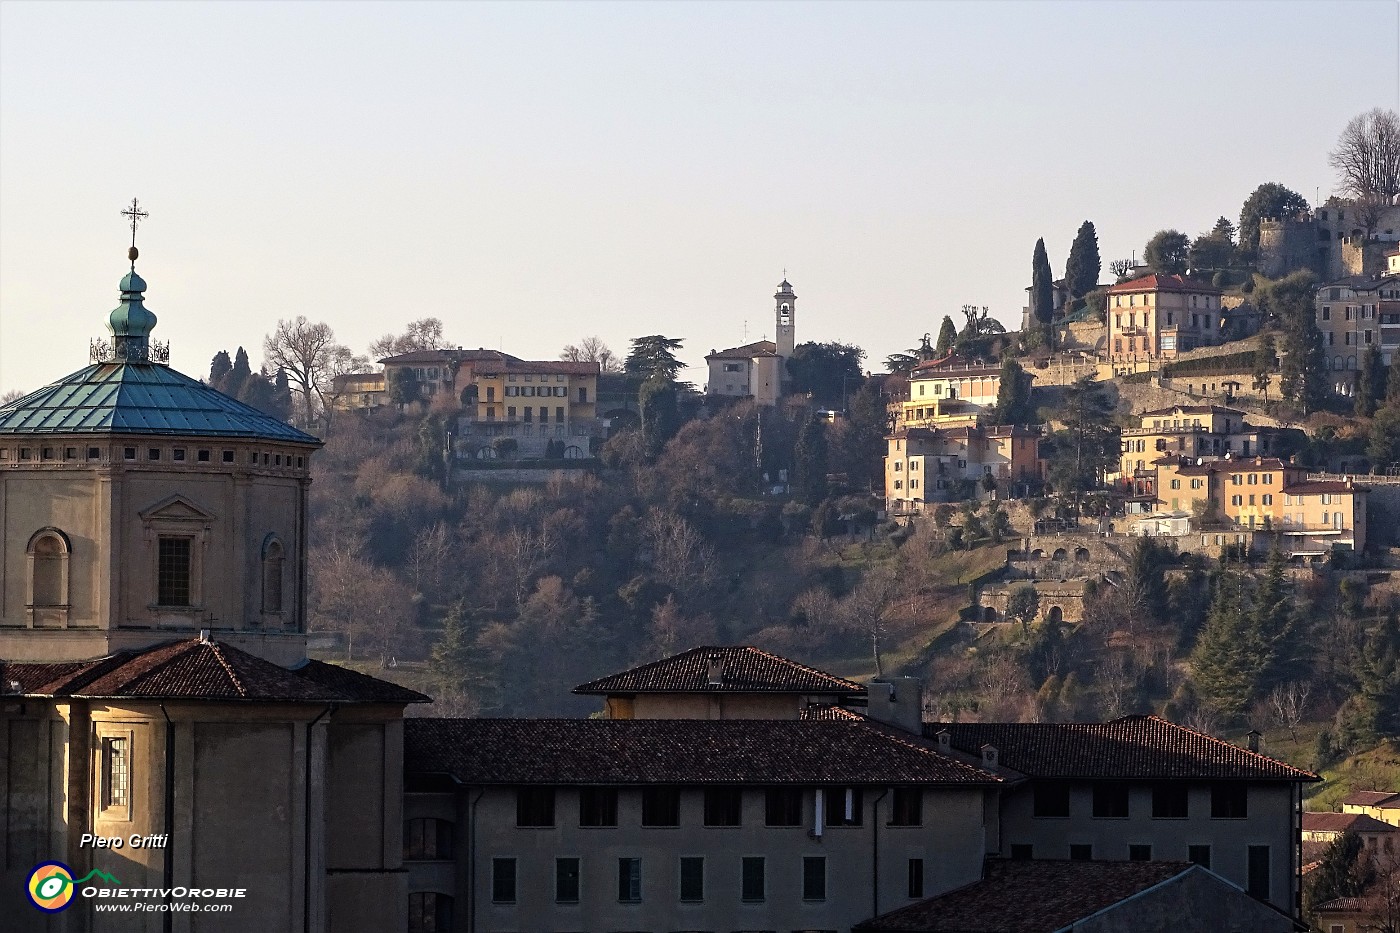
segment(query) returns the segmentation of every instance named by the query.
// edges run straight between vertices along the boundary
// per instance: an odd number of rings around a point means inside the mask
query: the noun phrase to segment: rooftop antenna
[[[133,197],[131,205],[120,213],[129,219],[132,231],[132,240],[128,255],[132,270],[134,273],[134,264],[139,255],[136,245],[136,230],[140,222],[149,216],[148,212],[139,209],[139,203],[137,198]]]

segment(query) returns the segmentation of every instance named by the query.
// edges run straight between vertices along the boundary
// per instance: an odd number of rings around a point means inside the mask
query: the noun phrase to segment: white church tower
[[[775,300],[776,326],[775,335],[776,353],[785,360],[791,357],[795,346],[795,308],[796,296],[790,283],[784,278],[774,296]]]

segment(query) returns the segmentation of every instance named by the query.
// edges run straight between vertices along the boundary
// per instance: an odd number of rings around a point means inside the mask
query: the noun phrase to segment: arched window
[[[431,892],[410,893],[408,908],[408,933],[448,933],[452,930],[453,898],[444,894]]]
[[[281,613],[283,608],[283,572],[284,550],[280,541],[270,533],[265,540],[262,551],[262,611],[266,613]]]
[[[28,604],[35,608],[66,608],[69,602],[68,583],[68,565],[71,548],[67,536],[60,530],[53,528],[44,528],[31,537],[27,551],[30,562],[30,590]]]

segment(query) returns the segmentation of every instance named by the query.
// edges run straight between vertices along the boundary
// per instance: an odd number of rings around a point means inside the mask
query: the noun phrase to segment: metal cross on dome
[[[137,198],[134,197],[130,206],[120,213],[129,219],[132,230],[132,248],[135,248],[135,244],[136,230],[139,223],[150,215],[148,212],[140,210]]]

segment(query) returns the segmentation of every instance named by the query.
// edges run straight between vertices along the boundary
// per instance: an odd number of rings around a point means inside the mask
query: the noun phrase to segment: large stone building
[[[93,364],[0,408],[0,818],[6,830],[0,873],[0,924],[7,929],[61,931],[391,931],[404,929],[401,818],[403,709],[426,697],[363,675],[307,659],[307,493],[317,440],[170,368],[167,348],[150,340],[156,317],[143,305],[146,284],[136,272],[122,278],[120,306],[107,318],[113,339],[93,346]],[[192,904],[229,903],[227,913],[184,914]],[[136,907],[126,914],[103,911],[115,898]],[[242,889],[242,896],[190,893]]]
[[[1244,457],[1276,454],[1284,437],[1295,432],[1250,424],[1244,411],[1223,406],[1204,405],[1182,405],[1146,411],[1139,415],[1140,427],[1122,429],[1120,481],[1129,492],[1150,497],[1155,494],[1155,462],[1165,456],[1195,458]]]
[[[600,366],[599,362],[525,361],[501,353],[496,360],[473,360],[465,391],[465,411],[458,419],[458,456],[485,459],[496,458],[501,437],[512,439],[519,457],[544,457],[553,441],[567,458],[591,457],[593,442],[606,434],[597,413]]]
[[[1318,289],[1315,300],[1315,319],[1322,337],[1323,355],[1330,370],[1337,372],[1358,370],[1370,347],[1376,346],[1381,350],[1383,362],[1388,366],[1400,344],[1400,275],[1350,277],[1327,283]]]
[[[1111,286],[1107,292],[1108,356],[1115,363],[1152,362],[1175,359],[1180,353],[1223,342],[1228,313],[1221,307],[1221,289],[1178,275],[1150,274]]]
[[[775,339],[759,341],[738,347],[712,352],[705,357],[708,369],[706,396],[728,398],[751,398],[759,404],[773,406],[786,393],[790,380],[787,364],[795,349],[795,305],[797,297],[785,277],[775,292]]]

